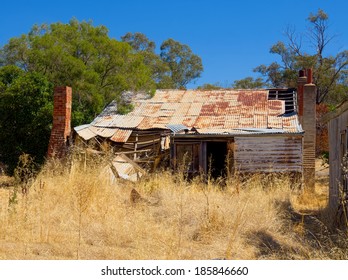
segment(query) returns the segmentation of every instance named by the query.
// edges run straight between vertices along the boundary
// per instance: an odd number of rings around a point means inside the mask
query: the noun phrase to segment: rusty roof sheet
[[[281,129],[262,129],[252,128],[236,129],[232,129],[212,128],[206,128],[196,129],[196,128],[193,130],[199,134],[203,134],[224,135],[236,135],[257,134],[274,134],[285,133],[287,132]]]
[[[110,139],[111,141],[123,143],[127,142],[128,139],[132,133],[132,130],[122,129],[116,129],[115,133],[113,135]]]
[[[199,102],[195,103],[187,103],[189,106],[189,108],[186,115],[189,116],[199,116],[203,105],[203,103]]]
[[[268,100],[268,90],[238,90],[224,89],[221,90],[157,90],[154,96],[148,99],[136,99],[134,110],[126,115],[112,114],[115,103],[110,103],[111,109],[106,108],[91,124],[91,127],[96,127],[100,128],[99,130],[91,129],[95,134],[113,138],[117,140],[125,140],[128,132],[135,129],[143,130],[156,128],[167,129],[167,124],[182,124],[189,128],[226,130],[247,128],[266,129],[276,129],[290,133],[301,133],[302,129],[299,124],[297,115],[285,115],[285,101],[281,100]],[[84,135],[84,138],[89,138],[92,134],[87,130],[80,130],[79,135]],[[124,136],[117,129],[123,129]],[[112,130],[106,130],[107,127]]]
[[[286,131],[291,133],[295,133],[298,131],[302,131],[302,128],[299,122],[297,115],[292,115],[285,118],[282,118],[283,128]]]
[[[144,117],[142,121],[136,128],[142,130],[149,129],[153,128],[153,127],[157,120],[157,117]]]

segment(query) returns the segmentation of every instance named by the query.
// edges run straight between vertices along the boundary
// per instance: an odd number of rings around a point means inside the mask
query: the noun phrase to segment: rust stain
[[[127,142],[127,141],[130,136],[132,132],[132,130],[127,130],[117,129],[116,131],[110,139],[111,141],[124,143]]]
[[[155,128],[164,128],[169,124],[182,124],[190,128],[194,127],[198,128],[211,129],[215,131],[222,129],[256,128],[265,129],[270,128],[279,129],[283,129],[288,132],[299,132],[301,129],[298,124],[298,116],[283,116],[285,109],[285,102],[282,100],[268,100],[268,90],[232,90],[226,89],[222,90],[205,91],[201,90],[158,90],[153,98],[137,100],[135,109],[127,115],[110,115],[103,117],[103,113],[90,125],[100,127],[117,129],[122,128],[126,131],[137,129],[145,130]],[[118,135],[118,131],[113,137],[119,140],[126,139],[125,135]],[[109,131],[104,131],[100,134],[109,134]]]

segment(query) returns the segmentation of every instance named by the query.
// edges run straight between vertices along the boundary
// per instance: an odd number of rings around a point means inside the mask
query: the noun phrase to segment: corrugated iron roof
[[[86,124],[88,125],[83,125],[75,127],[74,129],[78,134],[81,137],[85,140],[88,140],[96,136],[96,134],[88,128],[92,125]]]
[[[281,100],[268,100],[268,90],[234,90],[226,89],[209,91],[199,90],[157,90],[153,98],[145,99],[140,99],[136,100],[134,110],[126,115],[119,115],[115,113],[115,103],[110,103],[110,108],[106,107],[104,111],[91,123],[90,131],[92,127],[97,127],[101,129],[92,129],[95,134],[120,140],[126,139],[129,132],[135,129],[143,130],[157,128],[168,129],[167,125],[183,125],[190,128],[204,129],[205,133],[236,129],[242,129],[246,127],[259,129],[259,133],[268,133],[272,129],[277,129],[287,133],[299,133],[303,132],[298,120],[297,114],[289,115],[285,115],[285,101]],[[76,132],[88,139],[92,134],[84,128]],[[124,129],[128,132],[120,132],[116,129]]]
[[[118,129],[116,129],[115,133],[113,135],[110,139],[111,141],[123,143],[127,142],[128,138],[129,138],[132,132],[132,130]]]
[[[90,126],[89,129],[94,133],[102,137],[107,138],[112,137],[117,129],[118,128],[98,127],[94,126]]]
[[[202,128],[200,129],[194,129],[194,131],[200,134],[204,134],[223,135],[236,135],[257,134],[277,134],[286,133],[288,132],[282,129],[260,129],[254,128],[234,129],[225,129],[217,128],[211,129],[213,128],[206,129]]]
[[[181,131],[188,130],[188,127],[184,126],[186,125],[180,124],[169,124],[165,126],[170,129],[172,132],[177,133]]]

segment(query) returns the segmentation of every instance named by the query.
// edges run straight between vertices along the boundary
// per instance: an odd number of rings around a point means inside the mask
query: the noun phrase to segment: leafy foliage
[[[53,85],[70,85],[73,89],[73,125],[89,122],[101,111],[103,107],[113,99],[121,100],[121,92],[128,90],[142,90],[151,91],[156,86],[151,78],[151,70],[144,64],[142,55],[133,52],[129,44],[112,39],[108,35],[108,29],[103,26],[94,27],[91,22],[79,22],[73,18],[68,24],[56,23],[49,25],[34,26],[29,34],[10,39],[9,43],[2,50],[3,63],[7,65],[16,65],[25,71],[42,73]]]
[[[121,37],[122,42],[126,42],[132,47],[134,52],[137,53],[143,57],[143,61],[146,66],[151,70],[151,76],[152,80],[156,83],[156,87],[160,88],[164,86],[162,85],[167,83],[164,81],[168,81],[168,74],[170,70],[168,64],[163,61],[159,55],[154,52],[156,47],[155,42],[151,41],[143,34],[138,32],[134,33],[130,32]]]
[[[128,91],[141,91],[152,94],[156,88],[183,87],[192,80],[198,77],[203,69],[200,58],[192,53],[189,47],[171,39],[165,42],[162,51],[164,59],[160,55],[155,53],[156,44],[141,33],[128,33],[122,37],[122,42],[108,37],[108,29],[104,26],[94,26],[89,22],[72,19],[68,24],[59,23],[35,25],[28,34],[12,38],[0,51],[0,160],[8,165],[10,172],[14,170],[20,155],[24,153],[35,157],[37,163],[43,162],[47,149],[52,119],[53,95],[53,86],[67,85],[73,87],[72,126],[89,122],[102,111],[103,107],[111,101],[116,100],[119,113],[126,113],[133,108],[128,101],[129,94],[121,94]]]
[[[233,88],[244,89],[252,89],[261,88],[265,86],[265,84],[260,77],[255,79],[252,77],[246,77],[246,78],[239,80],[234,81],[233,85],[232,86]]]
[[[53,101],[52,94],[53,90],[52,85],[43,75],[35,72],[26,72],[15,66],[6,66],[0,68],[0,143],[0,161],[8,165],[11,173],[17,164],[19,156],[24,153],[33,155],[38,163],[43,162],[47,149],[49,139],[52,120]]]
[[[193,81],[198,78],[203,70],[203,67],[201,58],[193,53],[189,46],[186,45],[172,39],[165,40],[160,47],[161,52],[158,56],[155,52],[156,46],[154,42],[149,40],[144,34],[136,32],[137,33],[128,33],[121,37],[122,41],[129,43],[135,52],[142,55],[144,59],[144,63],[152,70],[152,79],[156,82],[157,88],[185,88],[188,83]]]
[[[200,86],[197,87],[197,89],[204,90],[217,90],[225,88],[221,85],[222,84],[216,83],[213,84],[207,83],[205,84],[204,84]]]
[[[317,92],[316,101],[318,104],[324,102],[334,104],[338,103],[347,97],[345,93],[348,89],[347,77],[348,69],[348,51],[346,50],[334,55],[325,56],[327,47],[333,38],[328,32],[329,24],[328,25],[329,16],[320,8],[316,14],[310,14],[307,20],[310,25],[307,34],[303,35],[299,34],[292,28],[288,28],[286,31],[287,42],[280,41],[271,47],[270,52],[279,56],[281,63],[274,62],[267,66],[262,64],[253,70],[263,75],[268,86],[277,87],[296,87],[297,76],[298,70],[305,68],[313,68],[313,80],[317,87]],[[310,43],[307,47],[303,45],[304,38]]]
[[[189,46],[180,43],[172,39],[168,39],[162,43],[161,48],[160,46],[161,51],[160,55],[163,61],[167,63],[169,67],[170,71],[170,76],[172,83],[171,87],[174,86],[174,88],[185,88],[189,82],[198,78],[203,70],[202,60],[198,55],[193,54]]]

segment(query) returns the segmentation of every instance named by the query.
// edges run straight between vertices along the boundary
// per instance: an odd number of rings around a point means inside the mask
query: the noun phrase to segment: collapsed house
[[[145,167],[154,169],[163,158],[168,157],[174,169],[184,165],[187,172],[192,175],[211,172],[214,177],[241,172],[253,173],[260,172],[282,172],[298,174],[304,178],[307,186],[314,186],[315,128],[315,85],[312,84],[311,71],[300,71],[298,89],[240,90],[229,89],[213,90],[157,90],[152,98],[135,98],[133,111],[124,115],[118,114],[116,103],[112,101],[92,123],[73,128],[77,136],[77,140],[97,149],[106,146],[111,146],[118,159],[115,162],[115,167],[119,173],[127,174],[126,165],[139,175]]]

